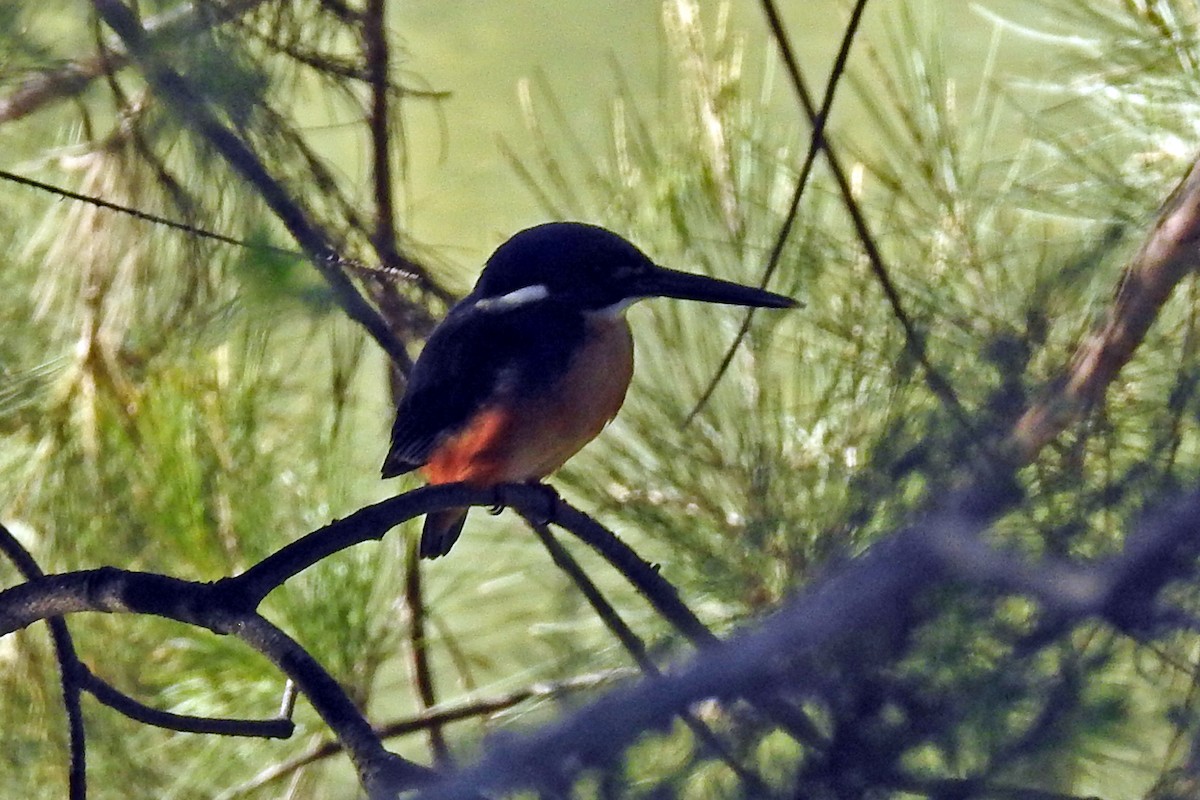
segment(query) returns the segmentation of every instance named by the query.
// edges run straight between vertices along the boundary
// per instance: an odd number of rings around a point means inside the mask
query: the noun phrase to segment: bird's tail
[[[420,543],[419,554],[421,558],[433,559],[446,555],[460,536],[468,514],[468,508],[454,508],[427,514],[425,520]]]

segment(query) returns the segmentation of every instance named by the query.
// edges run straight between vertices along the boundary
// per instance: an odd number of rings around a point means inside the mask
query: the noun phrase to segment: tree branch
[[[1184,498],[1130,535],[1123,553],[1099,562],[1027,561],[992,548],[981,536],[988,521],[961,506],[930,517],[919,525],[892,534],[834,574],[790,600],[760,624],[698,654],[668,674],[610,693],[557,722],[489,747],[475,764],[421,791],[422,800],[449,800],[468,792],[500,792],[550,781],[564,781],[590,766],[608,764],[645,732],[659,729],[673,716],[703,700],[759,696],[786,681],[796,683],[796,659],[836,649],[834,658],[853,664],[876,632],[902,627],[913,602],[932,586],[954,583],[977,590],[1027,595],[1066,624],[1099,617],[1121,630],[1141,635],[1164,632],[1163,621],[1168,617],[1158,605],[1159,595],[1171,581],[1195,575],[1195,560],[1200,553],[1200,492]],[[819,676],[804,672],[813,693]]]
[[[122,692],[83,667],[81,685],[100,702],[133,720],[164,729],[182,732],[242,737],[285,739],[290,737],[296,727],[291,720],[281,717],[263,720],[251,720],[183,715],[152,708]]]
[[[572,580],[604,624],[614,635],[634,660],[644,675],[651,677],[660,677],[662,673],[649,655],[644,642],[625,622],[574,558],[554,536],[546,525],[528,517],[523,518],[546,548],[555,564]],[[740,763],[708,725],[689,710],[680,712],[680,718],[702,744],[732,770],[756,798],[770,798],[774,794],[762,778]]]
[[[857,0],[843,34],[840,46],[830,71],[820,109],[813,117],[809,146],[797,177],[787,212],[781,225],[759,282],[759,287],[765,289],[778,266],[798,213],[800,203],[808,184],[818,154],[824,147],[824,136],[836,91],[841,79],[868,0]],[[707,404],[720,381],[731,365],[737,350],[748,334],[756,309],[746,309],[741,325],[709,382],[682,424],[687,426]],[[807,94],[798,66],[790,50],[784,55],[794,82],[798,81],[803,92]],[[782,30],[772,27],[776,39],[784,35]]]
[[[77,60],[52,69],[43,70],[26,76],[15,90],[0,100],[0,124],[17,120],[36,112],[48,104],[80,95],[98,78],[125,68],[131,61],[128,52],[119,44],[115,42],[107,46],[105,53]],[[152,47],[165,47],[205,29],[217,26],[250,12],[266,0],[232,0],[223,6],[211,2],[185,3],[146,20],[144,27]]]
[[[400,253],[397,236],[394,180],[392,169],[393,147],[391,133],[392,119],[390,69],[391,58],[386,25],[386,0],[368,0],[360,24],[366,68],[365,75],[370,87],[370,100],[367,121],[371,145],[371,174],[375,209],[374,230],[370,239],[381,263],[400,267],[413,273],[422,287],[449,305],[456,299],[451,293],[432,280],[425,269]],[[397,303],[394,284],[389,283],[378,285],[381,307]]]
[[[341,258],[322,231],[313,224],[304,210],[269,172],[245,142],[219,121],[204,98],[197,93],[187,81],[159,58],[140,23],[127,6],[119,0],[92,0],[103,21],[122,39],[131,56],[162,99],[224,158],[229,165],[256,190],[297,242],[331,288],[334,299],[350,317],[361,325],[405,373],[411,368],[411,360],[403,345],[376,310],[367,303],[341,268]]]
[[[1132,357],[1177,285],[1200,264],[1200,159],[1196,159],[1161,208],[1155,224],[1137,253],[1123,271],[1104,321],[1081,341],[1064,373],[1049,389],[1045,395],[1022,415],[1007,439],[1007,449],[1019,464],[1033,461],[1042,448],[1090,410],[1101,403],[1108,388]]]
[[[417,539],[410,539],[405,555],[405,604],[409,626],[410,668],[414,690],[419,706],[424,712],[438,704],[432,669],[429,662],[429,643],[426,627],[426,614],[422,578],[422,568]],[[440,724],[433,722],[428,727],[429,744],[435,765],[452,765],[451,754]]]
[[[266,657],[294,681],[346,749],[358,771],[360,780],[371,798],[388,797],[429,779],[433,772],[388,752],[339,684],[300,645],[262,617],[242,605],[242,597],[224,589],[224,583],[210,584],[108,567],[41,577],[0,592],[0,636],[47,618],[80,611],[150,614],[236,636]]]
[[[86,668],[79,660],[71,635],[65,621],[57,616],[47,620],[59,669],[63,701],[68,723],[69,766],[68,771],[68,795],[71,800],[84,800],[86,796],[86,733],[80,700]],[[32,555],[4,525],[0,523],[0,551],[11,561],[26,580],[41,578],[44,574]]]

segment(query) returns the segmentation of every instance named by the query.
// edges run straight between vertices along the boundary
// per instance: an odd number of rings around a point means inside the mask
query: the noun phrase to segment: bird
[[[659,266],[630,241],[605,228],[581,222],[548,222],[520,231],[499,246],[488,259],[471,293],[454,305],[430,335],[412,369],[397,408],[388,451],[381,470],[384,479],[417,471],[432,485],[461,482],[481,488],[513,482],[542,482],[598,435],[622,407],[633,374],[634,356],[632,333],[624,312],[632,304],[644,298],[665,297],[753,307],[787,309],[799,304],[787,296],[728,281]],[[468,508],[427,513],[418,550],[422,559],[446,556],[462,532]]]

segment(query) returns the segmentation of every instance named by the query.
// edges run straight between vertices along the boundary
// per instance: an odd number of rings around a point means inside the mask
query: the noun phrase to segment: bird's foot
[[[561,497],[557,490],[549,484],[534,480],[526,483],[526,485],[538,489],[544,498],[544,508],[531,511],[531,520],[539,524],[551,524],[557,520],[559,506],[562,501]]]
[[[522,486],[537,490],[543,501],[533,505],[529,508],[524,508],[518,503],[518,510],[532,522],[542,525],[552,523],[557,519],[559,505],[562,501],[560,495],[552,486],[535,479],[523,482]],[[493,505],[487,509],[490,514],[496,515],[512,504],[503,484],[495,487],[493,494]]]
[[[497,516],[506,509],[507,505],[504,501],[504,494],[501,486],[495,486],[493,493],[493,504],[487,508],[487,513],[493,516]]]

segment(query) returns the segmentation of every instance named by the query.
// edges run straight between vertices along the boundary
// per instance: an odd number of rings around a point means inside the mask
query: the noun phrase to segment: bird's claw
[[[493,493],[493,504],[487,508],[487,513],[493,516],[496,516],[503,512],[507,506],[505,502],[503,490],[501,486],[495,486]]]
[[[548,484],[537,481],[531,481],[527,485],[539,489],[545,501],[545,506],[541,513],[533,516],[534,521],[541,525],[551,524],[557,519],[559,506],[562,501],[561,497],[555,488]]]
[[[543,525],[553,523],[557,518],[559,505],[562,501],[558,492],[550,485],[537,480],[529,480],[523,485],[537,490],[545,501],[541,508],[532,508],[522,511],[528,519],[536,524]],[[493,496],[493,505],[488,508],[488,514],[497,515],[510,505],[505,495],[504,486],[496,486]]]

